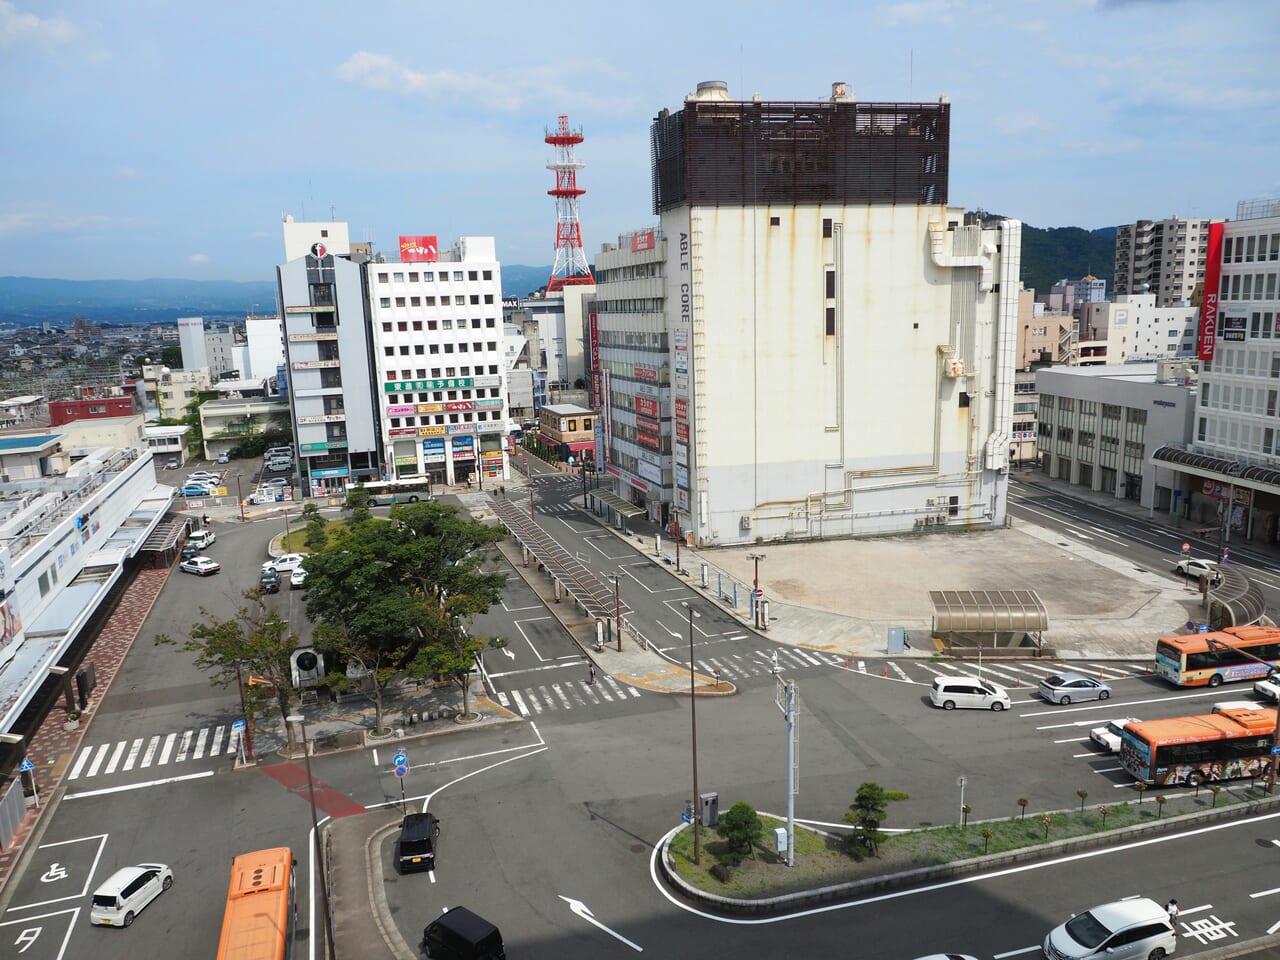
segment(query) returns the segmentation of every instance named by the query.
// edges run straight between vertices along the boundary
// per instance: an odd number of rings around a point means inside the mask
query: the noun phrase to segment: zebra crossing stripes
[[[185,762],[237,753],[240,745],[241,730],[230,730],[226,725],[219,725],[214,728],[202,728],[198,731],[188,730],[182,732],[180,740],[177,732],[141,737],[85,747],[81,749],[67,776],[68,781],[109,775]]]
[[[573,707],[604,706],[640,697],[640,691],[631,685],[621,683],[611,676],[598,676],[594,684],[583,681],[564,682],[512,691],[507,694],[498,694],[501,703],[507,695],[522,717],[541,714],[559,709],[570,711]]]

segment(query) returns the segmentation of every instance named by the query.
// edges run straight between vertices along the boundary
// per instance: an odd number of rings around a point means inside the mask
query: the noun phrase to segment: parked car
[[[273,569],[263,569],[260,574],[259,583],[259,588],[266,593],[278,593],[280,589],[280,575]]]
[[[1110,721],[1104,725],[1090,730],[1090,739],[1104,749],[1111,753],[1119,752],[1123,730],[1125,724],[1140,722],[1139,718],[1128,717]]]
[[[278,573],[290,572],[290,573],[301,566],[305,558],[304,555],[296,553],[290,553],[269,560],[263,563],[262,567],[264,570],[271,569]]]
[[[196,556],[187,560],[180,562],[179,567],[181,571],[195,574],[199,576],[205,576],[220,573],[220,565],[210,558],[203,556]]]
[[[230,464],[230,454],[226,451],[222,451],[217,458],[217,463],[222,464]]]
[[[306,582],[307,572],[304,567],[300,566],[293,570],[290,579],[291,589],[299,589],[304,587]]]
[[[189,481],[202,482],[207,481],[213,483],[220,482],[222,478],[221,474],[211,471],[198,470],[191,473],[187,476]]]
[[[194,545],[201,550],[211,545],[216,542],[216,535],[213,530],[205,529],[198,529],[192,531],[189,537],[189,543]]]
[[[1110,960],[1157,960],[1175,951],[1177,943],[1172,921],[1164,907],[1150,898],[1133,898],[1101,905],[1076,915],[1050,932],[1042,944],[1043,954],[1050,960],[1082,960],[1095,957]]]
[[[1038,692],[1047,701],[1065,706],[1075,701],[1093,700],[1106,700],[1111,696],[1112,688],[1103,681],[1072,672],[1067,672],[1043,678],[1038,685]]]
[[[268,448],[264,452],[263,461],[268,461],[274,459],[288,459],[292,457],[292,447],[277,446]]]
[[[1175,567],[1175,572],[1183,576],[1198,579],[1203,575],[1208,575],[1215,585],[1221,581],[1221,574],[1215,561],[1202,558],[1188,558],[1178,561]]]
[[[179,462],[175,457],[165,462],[163,469],[166,470],[176,470],[179,466]]]
[[[208,484],[188,482],[179,489],[180,496],[189,497],[197,496],[195,497],[210,496],[212,493],[212,488]]]
[[[180,560],[187,560],[198,555],[199,553],[199,547],[192,543],[188,542],[182,546]]]
[[[91,902],[90,924],[126,927],[132,924],[136,914],[140,912],[161,893],[170,889],[173,883],[173,872],[166,864],[144,863],[119,869],[94,891]]]
[[[263,482],[263,486],[273,488],[290,486],[292,481],[287,477],[274,477]]]
[[[291,471],[294,465],[292,459],[274,459],[266,462],[264,469],[269,472]]]
[[[1253,689],[1256,694],[1273,703],[1280,704],[1280,672],[1272,671],[1266,678],[1255,682]]]
[[[958,708],[988,709],[999,712],[1011,706],[1010,696],[1003,688],[988,681],[972,677],[935,677],[930,692],[930,698],[933,705],[949,711]]]
[[[447,910],[425,928],[420,948],[425,955],[436,960],[506,960],[501,931],[492,923],[461,905]]]

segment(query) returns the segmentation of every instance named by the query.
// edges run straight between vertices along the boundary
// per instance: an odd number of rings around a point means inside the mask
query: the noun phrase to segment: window
[[[950,496],[948,502],[948,515],[952,517],[958,516],[959,510],[959,496]]]
[[[388,283],[389,279],[389,274],[381,271],[378,275],[378,281],[383,284]]]
[[[492,270],[483,270],[482,273],[482,278],[487,281],[492,280]]]
[[[455,271],[453,274],[453,280],[461,282],[464,278],[464,275],[462,271]]]
[[[822,238],[831,238],[833,234],[833,222],[831,218],[824,218],[822,222]]]
[[[836,275],[834,270],[827,270],[825,273],[825,297],[828,299],[834,299],[836,296]]]
[[[826,326],[825,335],[834,337],[836,333],[836,312],[834,307],[827,307],[825,310],[825,324]]]
[[[379,304],[381,308],[388,309],[391,307],[391,299],[388,297],[383,297],[379,299]]]
[[[402,308],[406,306],[406,297],[395,297],[395,307]]]
[[[472,281],[476,281],[478,278],[478,272],[473,270],[468,272],[468,280]]]
[[[780,226],[780,216],[771,216],[770,221],[770,226]]]

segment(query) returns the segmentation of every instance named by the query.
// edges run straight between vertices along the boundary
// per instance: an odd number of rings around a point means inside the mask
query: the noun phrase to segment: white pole
[[[794,816],[796,785],[795,756],[795,685],[793,680],[786,683],[787,756],[788,798],[787,802],[788,834],[787,865],[792,868],[795,863],[795,820]]]

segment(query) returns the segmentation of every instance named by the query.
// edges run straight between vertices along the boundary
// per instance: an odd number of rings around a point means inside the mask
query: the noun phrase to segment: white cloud
[[[20,11],[10,0],[0,0],[0,47],[8,47],[35,42],[67,43],[77,38],[77,29],[68,21],[61,18],[42,18],[34,14]]]
[[[107,218],[101,215],[91,214],[76,216],[61,214],[53,214],[40,211],[0,211],[0,236],[21,233],[31,234],[72,232],[91,225],[95,225],[105,222]]]
[[[359,50],[338,67],[338,75],[341,79],[363,85],[371,89],[406,93],[473,97],[495,107],[513,110],[520,106],[520,99],[512,94],[507,85],[488,77],[472,73],[461,73],[446,69],[426,72],[413,69],[398,62],[388,55]]]
[[[208,255],[201,253],[197,253],[189,256],[187,259],[190,264],[200,266],[208,264],[211,261]]]

